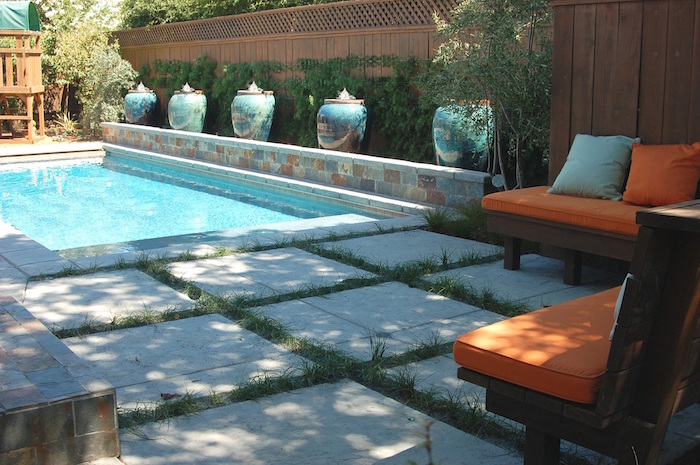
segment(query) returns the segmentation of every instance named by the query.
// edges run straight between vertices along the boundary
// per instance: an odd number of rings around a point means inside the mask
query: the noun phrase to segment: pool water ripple
[[[51,250],[58,250],[247,227],[356,212],[337,204],[237,183],[231,179],[141,162],[107,155],[102,163],[38,164],[0,171],[0,218]]]

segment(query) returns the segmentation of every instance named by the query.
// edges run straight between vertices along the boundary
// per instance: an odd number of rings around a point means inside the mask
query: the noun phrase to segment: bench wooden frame
[[[620,464],[653,464],[657,462],[669,420],[673,414],[700,400],[700,246],[700,199],[691,202],[637,212],[637,221],[641,226],[635,246],[630,271],[635,277],[628,282],[597,401],[593,406],[570,402],[521,387],[462,367],[458,369],[458,378],[486,387],[486,409],[526,426],[525,464],[549,465],[559,463],[561,438],[618,459]]]
[[[591,229],[509,213],[487,210],[487,227],[490,232],[501,234],[504,238],[504,268],[510,270],[520,270],[521,240],[527,240],[541,243],[564,249],[564,272],[563,281],[567,284],[575,285],[580,284],[583,258],[583,252],[631,262],[636,236],[632,236]],[[512,236],[513,231],[517,231],[518,237]]]

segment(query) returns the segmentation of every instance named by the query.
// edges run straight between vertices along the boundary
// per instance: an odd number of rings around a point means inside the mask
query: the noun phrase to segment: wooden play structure
[[[0,122],[9,121],[10,136],[17,131],[10,124],[14,121],[26,121],[26,139],[31,143],[44,136],[44,88],[42,81],[40,37],[41,39],[40,24],[37,9],[33,2],[25,1],[19,2],[0,2]],[[38,126],[34,116],[35,106],[38,119]],[[5,136],[5,126],[3,122],[3,136]]]

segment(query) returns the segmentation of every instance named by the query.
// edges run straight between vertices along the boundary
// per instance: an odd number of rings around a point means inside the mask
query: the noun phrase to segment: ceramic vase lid
[[[140,82],[136,89],[132,89],[128,90],[128,93],[155,93],[152,90],[144,85],[143,82]]]
[[[173,94],[199,94],[199,95],[203,94],[203,90],[196,90],[189,85],[189,83],[185,83],[182,88],[181,90],[173,92],[175,93]]]
[[[349,92],[344,88],[339,94],[337,98],[324,99],[324,103],[331,104],[359,104],[364,105],[364,99],[358,99],[353,95],[349,94]]]
[[[246,89],[242,89],[237,91],[237,95],[273,95],[274,91],[266,91],[256,85],[257,84],[253,81],[251,85]]]

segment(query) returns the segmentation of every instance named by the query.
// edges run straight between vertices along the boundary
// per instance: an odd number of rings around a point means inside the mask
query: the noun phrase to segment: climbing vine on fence
[[[155,61],[151,67],[147,65],[140,70],[140,78],[148,87],[165,89],[167,99],[186,82],[195,88],[204,90],[210,104],[204,131],[224,135],[233,135],[230,107],[237,90],[246,88],[253,81],[264,89],[275,91],[276,101],[275,117],[270,140],[310,147],[316,147],[316,115],[325,98],[334,98],[344,88],[357,97],[365,99],[369,125],[366,146],[372,141],[373,154],[414,161],[432,162],[431,123],[435,105],[422,101],[416,84],[419,73],[423,72],[429,62],[412,58],[351,56],[326,60],[301,59],[291,65],[267,61],[263,62],[217,65],[210,57],[202,56],[192,64],[178,61]],[[392,71],[372,78],[366,77],[364,70],[370,67]]]

